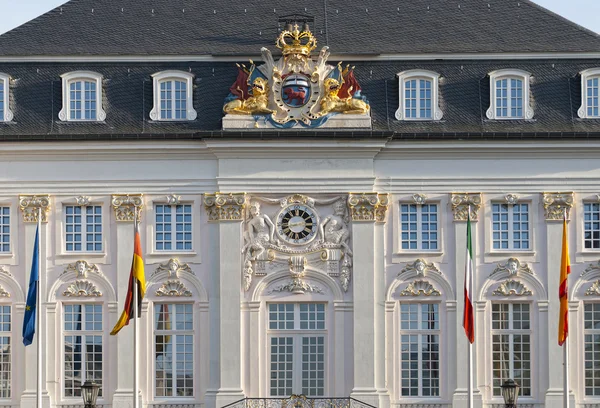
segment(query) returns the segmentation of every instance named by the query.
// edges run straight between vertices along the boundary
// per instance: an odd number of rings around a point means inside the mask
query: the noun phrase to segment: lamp
[[[501,393],[505,403],[505,408],[515,408],[517,404],[518,394],[519,394],[520,386],[512,379],[507,379],[501,386]]]
[[[92,408],[96,407],[96,403],[99,392],[100,386],[94,382],[87,380],[81,386],[81,392],[83,399],[85,408]]]

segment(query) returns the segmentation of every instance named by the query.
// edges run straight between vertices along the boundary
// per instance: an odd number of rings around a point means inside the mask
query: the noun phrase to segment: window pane
[[[11,305],[0,306],[0,398],[11,399],[12,364],[11,341]]]
[[[10,244],[10,207],[0,207],[0,252],[7,253],[11,251]]]

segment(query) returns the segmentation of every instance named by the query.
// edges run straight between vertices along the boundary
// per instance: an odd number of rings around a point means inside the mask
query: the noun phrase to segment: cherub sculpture
[[[333,205],[333,214],[324,219],[320,226],[320,233],[321,239],[325,242],[339,245],[345,249],[348,255],[352,256],[352,252],[349,247],[348,243],[350,232],[347,226],[346,203],[342,200],[338,200]]]

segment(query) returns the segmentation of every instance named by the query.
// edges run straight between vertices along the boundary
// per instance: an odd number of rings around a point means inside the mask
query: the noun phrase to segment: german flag
[[[558,335],[558,343],[561,347],[565,342],[568,335],[568,276],[570,273],[570,263],[568,247],[566,211],[565,213],[563,223],[562,248],[559,290],[560,309]]]
[[[134,293],[134,286],[137,290],[137,306],[136,308],[138,317],[141,317],[141,308],[142,300],[145,294],[146,288],[143,257],[142,259],[141,243],[137,215],[134,224],[134,249],[127,294],[123,311],[118,321],[110,334],[115,335],[126,325],[128,325],[134,313],[133,309]],[[137,282],[137,286],[133,284]]]

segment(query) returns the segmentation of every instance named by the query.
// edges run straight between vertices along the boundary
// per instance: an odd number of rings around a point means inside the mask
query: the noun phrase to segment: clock
[[[291,244],[300,245],[305,244],[311,241],[317,236],[318,228],[318,216],[313,208],[301,204],[292,204],[282,209],[277,216],[276,229],[279,237],[284,241]]]

